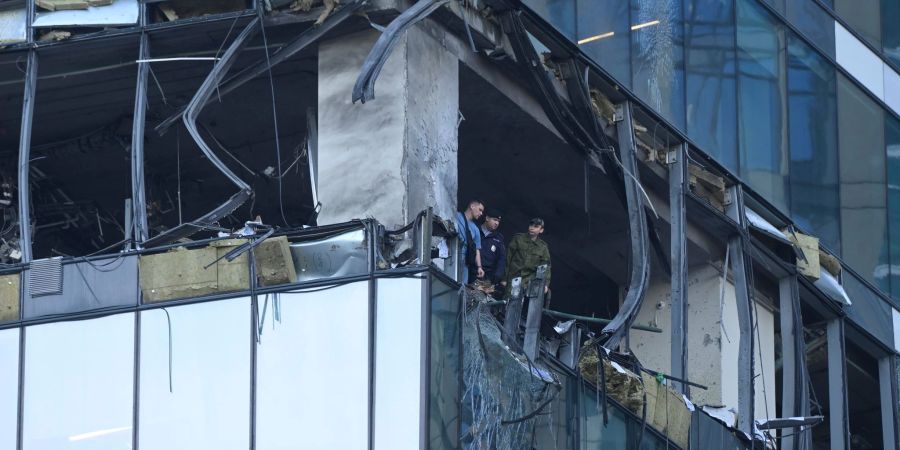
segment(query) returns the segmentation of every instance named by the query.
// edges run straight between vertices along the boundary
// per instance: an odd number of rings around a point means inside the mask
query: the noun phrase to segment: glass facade
[[[432,275],[431,279],[430,318],[431,325],[429,350],[430,354],[429,381],[430,385],[429,412],[429,449],[453,450],[459,448],[460,424],[460,405],[461,389],[460,377],[462,372],[461,361],[461,313],[462,299],[458,290]]]
[[[19,329],[0,330],[0,380],[4,380],[0,385],[0,450],[12,450],[16,449],[18,403],[19,357]]]
[[[100,449],[127,449],[132,445],[134,350],[134,313],[129,313],[81,322],[65,322],[31,326],[26,329],[24,403],[22,420],[23,434],[22,448],[29,450]]]
[[[900,17],[900,0],[881,0],[872,2],[797,0],[587,0],[551,1],[527,0],[537,13],[560,28],[570,27],[569,15],[576,17],[578,48],[674,126],[681,129],[702,151],[714,157],[770,203],[792,218],[803,231],[814,235],[867,280],[898,298],[900,287],[892,287],[891,264],[900,262],[900,257],[891,259],[892,248],[900,248],[900,232],[889,233],[889,226],[900,227],[887,216],[896,210],[893,189],[896,169],[885,170],[897,140],[896,117],[839,72],[832,62],[835,55],[835,25],[828,8],[832,8],[873,45],[884,46],[886,55],[900,47],[900,26],[894,25]],[[799,36],[765,6],[770,6],[800,32]]]
[[[731,0],[687,0],[685,4],[685,20],[686,113],[687,133],[695,142],[729,169],[737,172],[737,135],[735,34],[734,5]]]
[[[246,449],[249,443],[250,333],[250,298],[227,300],[141,312],[139,447],[146,450],[179,449]]]
[[[890,243],[890,263],[882,276],[886,277],[890,280],[891,294],[900,299],[900,120],[889,116],[885,128],[886,128],[888,205],[888,216]]]

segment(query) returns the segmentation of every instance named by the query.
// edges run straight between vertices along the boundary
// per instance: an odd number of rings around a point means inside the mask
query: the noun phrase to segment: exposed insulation
[[[20,290],[20,274],[6,275],[0,277],[0,322],[15,320],[19,318]]]

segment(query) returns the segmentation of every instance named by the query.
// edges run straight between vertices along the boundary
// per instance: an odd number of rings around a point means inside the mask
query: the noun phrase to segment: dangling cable
[[[266,60],[267,69],[270,86],[270,92],[271,96],[273,121],[275,136],[276,158],[276,166],[280,171],[282,166],[281,161],[281,152],[277,113],[275,89],[269,50],[263,15],[262,3],[257,10],[260,17],[260,28],[262,37]],[[290,226],[287,220],[284,212],[283,197],[283,183],[281,177],[278,177],[278,191],[279,209],[284,226]]]

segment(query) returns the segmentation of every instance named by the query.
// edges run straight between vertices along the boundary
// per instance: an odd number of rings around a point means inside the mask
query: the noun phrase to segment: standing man
[[[484,214],[485,219],[480,228],[482,245],[481,260],[485,279],[495,286],[504,280],[506,266],[507,250],[504,236],[498,231],[501,219],[501,215],[500,211],[493,208],[487,208]]]
[[[550,255],[548,245],[539,237],[544,231],[544,221],[540,218],[534,218],[529,221],[528,232],[516,234],[512,239],[508,247],[507,266],[507,275],[503,285],[507,285],[514,277],[521,277],[523,289],[536,273],[537,267],[544,264],[548,266],[545,275],[545,293],[549,292],[551,273]]]
[[[459,263],[462,268],[462,283],[465,285],[469,283],[470,277],[470,271],[472,271],[476,277],[481,278],[485,275],[482,267],[480,251],[481,249],[481,235],[475,222],[482,216],[485,207],[481,201],[473,199],[469,201],[468,205],[464,212],[458,212],[456,216],[456,225],[460,243],[459,254]]]

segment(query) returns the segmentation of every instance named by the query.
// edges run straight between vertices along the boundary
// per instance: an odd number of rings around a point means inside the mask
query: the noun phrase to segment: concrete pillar
[[[415,26],[398,42],[375,84],[375,99],[365,104],[351,104],[351,91],[363,61],[380,34],[375,29],[347,35],[320,44],[318,66],[318,169],[319,199],[322,204],[318,225],[341,222],[357,218],[373,217],[388,227],[396,227],[408,223],[422,210],[431,205],[442,218],[450,218],[456,209],[458,136],[457,127],[459,95],[458,60],[436,36],[441,35],[426,23]]]

